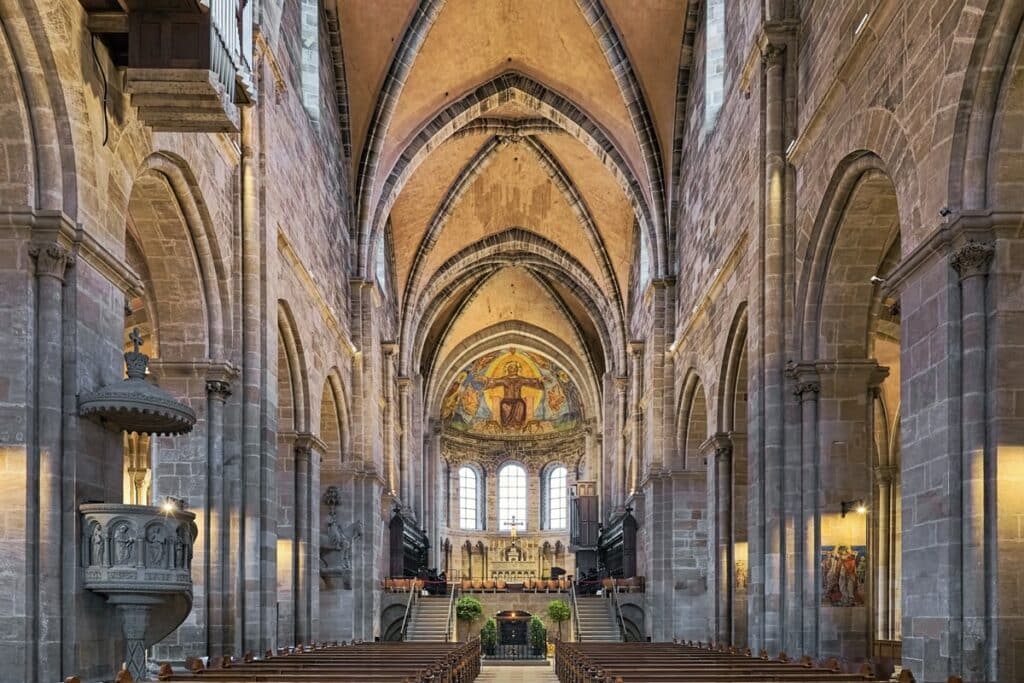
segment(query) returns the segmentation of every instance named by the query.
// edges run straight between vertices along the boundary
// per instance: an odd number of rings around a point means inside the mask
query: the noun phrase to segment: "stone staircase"
[[[583,642],[593,642],[597,641],[618,642],[622,641],[619,627],[614,618],[612,607],[606,598],[595,596],[577,597],[576,602],[579,626],[577,640]]]
[[[447,638],[447,632],[450,600],[449,596],[431,596],[427,597],[418,597],[412,607],[410,618],[405,638],[406,641],[437,642],[445,642]]]

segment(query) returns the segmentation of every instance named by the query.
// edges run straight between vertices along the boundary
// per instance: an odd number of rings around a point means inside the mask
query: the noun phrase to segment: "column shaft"
[[[784,434],[783,373],[785,332],[784,279],[785,248],[784,231],[785,165],[783,135],[784,103],[784,46],[768,45],[764,53],[765,95],[765,214],[763,239],[764,259],[764,407],[763,498],[765,527],[764,548],[764,574],[763,632],[759,644],[773,654],[780,651],[785,630],[784,619],[783,526],[786,483],[784,475]]]
[[[230,393],[228,382],[210,379],[207,383],[208,399],[208,484],[205,525],[206,543],[205,556],[208,564],[207,591],[207,652],[212,657],[221,656],[228,645],[224,619],[227,613],[226,597],[230,589],[226,582],[227,570],[228,517],[229,513],[227,494],[223,479],[224,463],[224,404]]]
[[[36,569],[38,578],[38,614],[36,638],[37,671],[38,681],[61,680],[62,588],[62,484],[63,318],[63,278],[71,255],[62,246],[52,243],[32,247],[36,262],[36,407],[35,411],[37,448],[29,460],[37,462],[38,482],[30,482],[30,487],[38,485],[38,552]],[[35,511],[29,511],[29,519],[36,515]]]
[[[989,646],[986,569],[986,374],[986,275],[993,253],[991,245],[970,242],[956,253],[952,263],[961,276],[961,402],[962,582],[962,676],[965,681],[988,681]]]

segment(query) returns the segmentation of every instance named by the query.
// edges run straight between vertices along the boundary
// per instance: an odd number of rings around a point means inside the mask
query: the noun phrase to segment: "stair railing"
[[[403,620],[401,632],[401,640],[405,641],[410,618],[411,610],[417,591],[418,579],[411,579],[408,598]]]
[[[620,631],[620,636],[623,642],[627,641],[626,629],[624,624],[624,620],[619,602],[618,596],[619,592],[618,588],[617,581],[613,580],[612,593],[613,602],[616,621]]]
[[[575,584],[574,581],[570,583],[570,597],[573,631],[575,635],[575,640],[582,641],[579,625],[579,617]]]
[[[451,583],[450,586],[449,596],[448,615],[445,634],[445,642],[449,642],[451,637],[452,625],[452,621],[454,610],[454,601],[456,593],[458,589],[458,583]]]

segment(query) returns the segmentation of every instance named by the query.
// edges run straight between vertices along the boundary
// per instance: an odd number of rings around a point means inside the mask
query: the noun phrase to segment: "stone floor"
[[[493,665],[487,665],[482,668],[480,676],[476,679],[476,683],[557,683],[558,679],[555,675],[551,666]]]

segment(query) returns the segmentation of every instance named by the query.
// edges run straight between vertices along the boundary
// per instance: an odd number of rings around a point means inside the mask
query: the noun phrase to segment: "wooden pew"
[[[557,642],[556,647],[555,671],[562,683],[662,683],[683,681],[698,683],[721,683],[767,681],[802,683],[833,683],[875,680],[868,670],[855,674],[837,672],[830,668],[816,667],[807,658],[794,662],[783,656],[783,661],[743,655],[723,646],[713,649],[675,643],[569,643]]]
[[[259,660],[220,662],[219,668],[200,667],[188,674],[173,673],[160,679],[171,681],[215,681],[219,683],[243,683],[254,682],[295,683],[319,681],[326,683],[471,683],[479,673],[480,659],[480,645],[478,640],[468,643],[382,643],[311,647],[299,647],[292,651]]]

